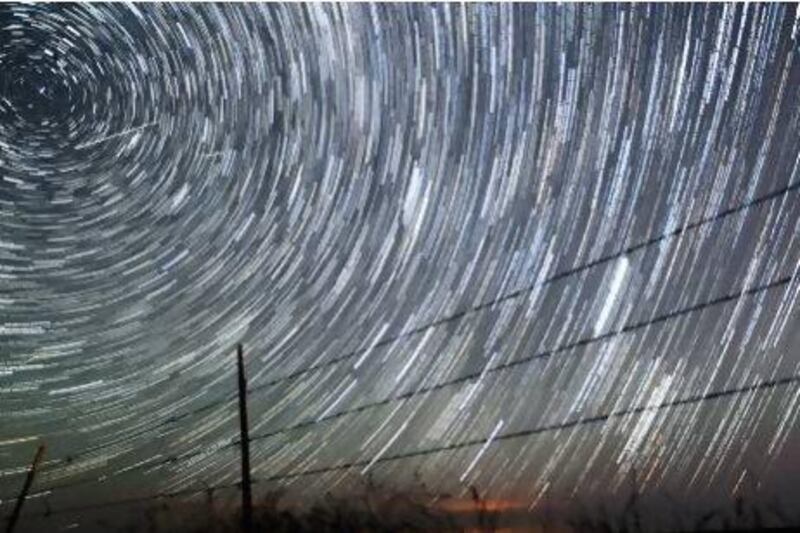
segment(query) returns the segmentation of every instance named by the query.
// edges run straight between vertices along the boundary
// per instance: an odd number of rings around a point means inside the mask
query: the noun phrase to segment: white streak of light
[[[410,420],[406,420],[392,437],[383,447],[373,458],[370,462],[361,472],[363,476],[385,453],[389,448],[399,437],[404,431],[408,425],[409,421]]]
[[[622,257],[619,262],[615,270],[606,300],[594,328],[594,334],[597,335],[602,332],[609,318],[611,313],[617,306],[623,283],[627,276],[629,269],[629,261],[626,257]]]
[[[504,423],[504,421],[500,420],[490,435],[473,460],[461,476],[459,480],[463,482],[472,470],[476,465],[479,460],[488,448],[497,435]]]

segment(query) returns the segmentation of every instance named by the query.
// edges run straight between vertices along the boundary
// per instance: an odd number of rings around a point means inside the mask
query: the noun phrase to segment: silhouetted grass
[[[506,531],[585,531],[612,532],[765,530],[771,528],[797,526],[800,522],[794,510],[790,511],[779,503],[759,504],[737,496],[728,506],[714,508],[696,514],[681,508],[674,499],[665,499],[675,508],[669,509],[667,520],[655,521],[642,506],[642,496],[634,491],[622,505],[615,508],[602,504],[587,505],[574,501],[570,511],[544,519],[539,515],[521,513],[508,521],[510,514],[492,508],[475,487],[469,487],[468,497],[460,500],[469,509],[468,513],[451,512],[436,504],[440,501],[450,499],[449,495],[432,495],[423,485],[421,490],[398,492],[379,486],[369,479],[360,493],[343,498],[328,494],[312,504],[291,503],[282,492],[271,492],[258,499],[254,509],[255,532],[378,532],[457,531],[481,532]],[[241,518],[237,500],[217,501],[210,490],[203,501],[186,504],[165,502],[147,509],[140,521],[116,530],[134,533],[236,533],[241,532]]]

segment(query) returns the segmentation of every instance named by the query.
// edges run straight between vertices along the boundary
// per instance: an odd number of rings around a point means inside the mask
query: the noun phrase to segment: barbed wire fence
[[[536,289],[579,274],[641,250],[767,203],[781,199],[800,190],[798,181],[698,220],[690,222],[604,256],[556,273],[540,281],[409,330],[385,337],[365,348],[353,350],[328,360],[270,380],[247,389],[247,395],[256,395],[279,384],[295,380],[307,374],[352,360],[368,351],[408,339],[432,329],[529,294]],[[641,405],[553,424],[536,426],[521,430],[393,454],[379,454],[364,459],[304,470],[290,471],[252,480],[255,485],[358,468],[370,467],[375,464],[397,461],[516,439],[531,438],[544,433],[600,424],[616,418],[666,410],[685,405],[697,404],[797,385],[800,381],[800,374],[797,374],[663,402],[655,405]],[[653,317],[645,321],[631,322],[609,332],[582,338],[492,367],[351,408],[330,413],[316,419],[303,421],[263,433],[256,433],[247,439],[247,445],[287,432],[313,428],[325,422],[391,404],[421,397],[442,389],[472,382],[484,375],[505,372],[536,361],[572,351],[576,348],[603,342],[618,336],[774,289],[785,287],[797,279],[794,273],[763,284],[747,287]],[[112,441],[82,449],[62,457],[46,461],[40,471],[50,471],[139,437],[143,437],[158,429],[176,424],[220,406],[236,404],[238,394],[234,393],[170,417]],[[198,495],[213,490],[241,489],[241,483],[228,483],[166,492],[160,492],[90,504],[62,507],[34,513],[22,512],[24,517],[42,517]],[[234,438],[212,447],[145,461],[124,469],[123,474],[174,464],[241,446],[243,440]],[[45,497],[57,492],[100,483],[97,479],[84,479],[45,487],[27,495],[26,499]],[[0,505],[14,500],[18,495],[0,496]]]

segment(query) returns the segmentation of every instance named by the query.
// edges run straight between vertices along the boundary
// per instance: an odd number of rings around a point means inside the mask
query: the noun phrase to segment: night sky
[[[239,477],[235,344],[245,344],[254,476],[261,488],[285,486],[311,496],[355,486],[369,475],[400,488],[422,481],[436,490],[460,495],[472,484],[489,496],[537,505],[541,500],[626,495],[632,481],[644,492],[714,499],[794,488],[800,476],[800,273],[800,11],[794,5],[5,5],[0,6],[0,499],[7,514],[39,441],[48,448],[27,512],[93,502],[236,483]]]

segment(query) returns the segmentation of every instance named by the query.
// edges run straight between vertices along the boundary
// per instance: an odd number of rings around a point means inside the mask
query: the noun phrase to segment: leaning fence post
[[[14,509],[8,523],[6,530],[7,533],[12,533],[19,518],[23,506],[39,465],[42,459],[45,449],[45,444],[40,444],[29,469],[21,492],[18,498]]]
[[[250,472],[249,435],[247,409],[247,385],[245,375],[243,357],[243,348],[241,342],[237,346],[238,383],[239,395],[240,440],[241,452],[242,478],[242,527],[245,532],[252,532],[253,521],[252,516],[253,510]]]

